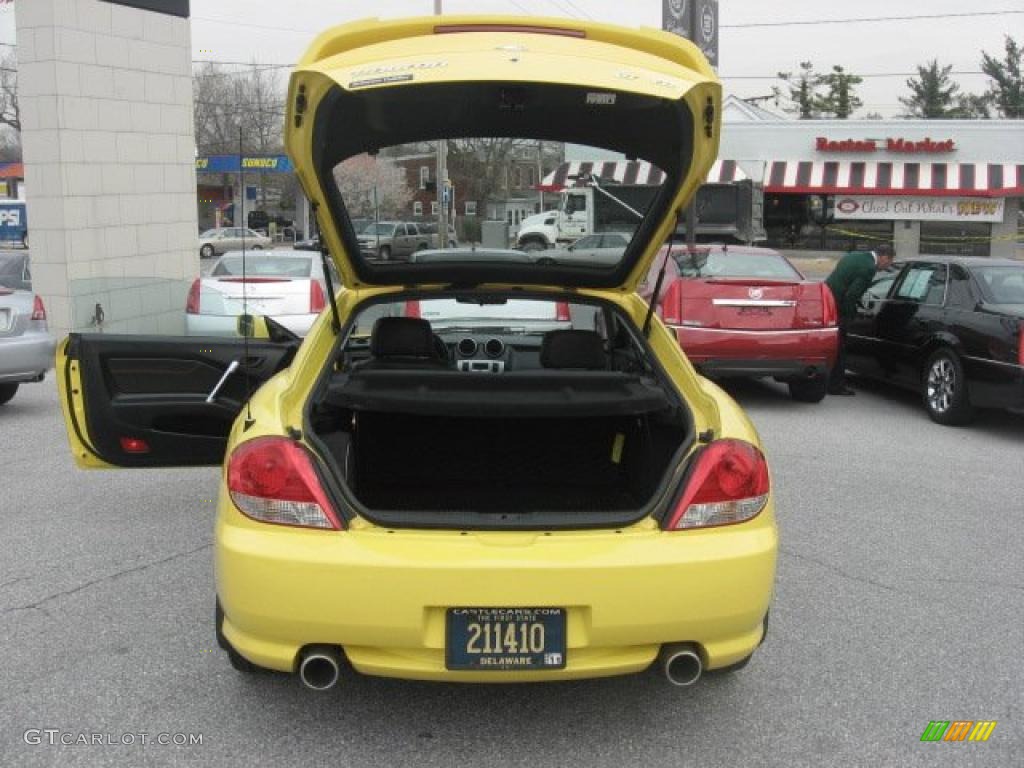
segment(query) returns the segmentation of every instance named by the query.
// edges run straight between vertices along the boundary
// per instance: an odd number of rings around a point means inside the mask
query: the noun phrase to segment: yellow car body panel
[[[349,662],[361,673],[412,679],[476,682],[522,682],[593,677],[637,672],[649,666],[664,642],[697,642],[707,669],[729,666],[749,656],[761,641],[774,578],[777,544],[773,499],[755,519],[739,525],[666,533],[650,517],[617,530],[571,531],[433,531],[385,528],[358,516],[341,532],[297,529],[255,522],[238,511],[221,481],[215,545],[217,593],[225,614],[223,635],[239,653],[259,666],[293,672],[302,647],[312,644],[340,644]],[[567,666],[560,670],[455,671],[446,669],[444,653],[445,610],[450,607],[539,606],[567,608]],[[325,314],[307,338],[290,370],[309,371],[310,375],[279,374],[256,393],[250,404],[255,423],[247,430],[237,421],[227,449],[259,436],[281,434],[285,427],[302,423],[302,410],[334,338]],[[696,429],[761,445],[753,426],[728,395],[697,376],[668,329],[655,318],[649,340],[664,368],[691,405]],[[580,291],[584,295],[614,304],[641,326],[648,307],[639,296],[613,291]],[[383,296],[398,289],[363,289],[338,293],[342,323],[369,298]]]
[[[89,439],[82,393],[81,372],[77,361],[68,359],[67,352],[68,339],[64,338],[57,346],[55,354],[55,373],[65,426],[73,459],[79,469],[109,469],[114,467],[97,456]]]
[[[495,81],[566,85],[599,91],[632,93],[683,101],[696,118],[689,168],[655,234],[621,286],[624,291],[633,292],[648,273],[651,261],[677,224],[674,213],[694,195],[718,155],[722,87],[698,47],[679,36],[653,29],[632,29],[575,20],[505,16],[447,16],[439,23],[450,28],[505,28],[500,31],[436,34],[437,17],[390,21],[369,20],[340,26],[322,33],[299,62],[290,79],[285,145],[307,196],[317,210],[328,210],[327,195],[313,166],[313,119],[321,102],[334,87],[352,90]],[[320,218],[322,235],[347,287],[362,285],[351,260],[335,224],[327,215]],[[562,30],[568,28],[581,33],[582,37],[535,33],[537,29]]]

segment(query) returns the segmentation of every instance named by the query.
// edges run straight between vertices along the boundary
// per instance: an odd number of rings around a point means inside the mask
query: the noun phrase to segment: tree
[[[405,177],[405,169],[385,157],[362,154],[347,159],[334,168],[333,177],[350,217],[383,218],[406,218],[414,194]]]
[[[818,92],[823,84],[823,77],[815,73],[812,62],[804,61],[799,64],[800,69],[797,73],[789,72],[779,72],[777,77],[786,82],[786,94],[778,86],[772,88],[776,97],[788,98],[789,104],[783,106],[784,110],[792,114],[797,114],[800,119],[811,119],[819,116],[821,98]]]
[[[13,49],[8,49],[8,53],[4,54],[0,60],[0,124],[8,126],[19,134],[21,129],[20,112],[17,91],[17,59]]]
[[[284,89],[279,80],[277,68],[253,62],[246,70],[232,71],[214,62],[206,62],[193,75],[194,124],[197,149],[201,155],[237,153],[239,148],[239,126],[242,130],[245,151],[251,153],[268,153],[279,152],[283,149]]]
[[[1015,119],[1024,118],[1024,82],[1021,71],[1023,48],[1008,34],[1005,38],[1005,58],[1001,61],[983,51],[981,66],[984,73],[993,81],[986,96],[1002,117]]]
[[[899,101],[906,107],[906,116],[914,118],[937,119],[964,116],[960,101],[967,96],[960,93],[960,86],[949,78],[953,65],[939,66],[936,59],[926,64],[917,66],[918,77],[906,80],[906,84],[912,94],[908,98],[900,97]]]
[[[862,78],[851,73],[847,73],[842,66],[835,65],[830,73],[821,77],[821,84],[827,88],[827,94],[819,100],[819,108],[822,113],[829,114],[839,119],[847,119],[857,109],[864,105],[862,100],[854,94],[854,87],[863,82]]]
[[[484,211],[488,202],[497,197],[497,193],[509,188],[508,174],[514,166],[517,153],[521,147],[536,150],[537,142],[508,138],[468,138],[448,141],[448,168],[450,178],[461,180],[463,187],[459,194],[460,199],[477,201],[478,210]]]

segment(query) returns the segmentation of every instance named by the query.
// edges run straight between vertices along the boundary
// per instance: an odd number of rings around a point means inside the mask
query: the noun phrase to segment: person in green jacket
[[[887,270],[893,261],[893,249],[889,243],[882,243],[872,251],[850,251],[841,258],[825,281],[835,298],[839,316],[839,347],[836,363],[829,377],[828,394],[850,396],[856,393],[846,385],[845,375],[847,332],[849,323],[856,317],[859,300],[869,287],[877,270]]]

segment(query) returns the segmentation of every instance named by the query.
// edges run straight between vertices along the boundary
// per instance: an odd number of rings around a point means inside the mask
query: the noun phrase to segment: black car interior
[[[658,488],[671,461],[693,430],[688,409],[671,387],[664,386],[637,337],[618,316],[603,321],[610,333],[587,329],[557,328],[535,333],[501,333],[498,328],[474,333],[461,329],[435,331],[427,320],[413,317],[382,317],[375,321],[369,340],[349,338],[312,408],[310,422],[346,487],[367,510],[430,512],[406,524],[445,525],[445,515],[467,513],[602,512],[640,510]]]

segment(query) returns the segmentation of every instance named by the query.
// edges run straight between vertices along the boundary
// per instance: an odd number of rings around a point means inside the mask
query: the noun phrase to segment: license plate
[[[563,669],[566,663],[566,614],[563,608],[451,608],[446,613],[446,668],[454,670],[485,670],[506,671],[520,669]]]

